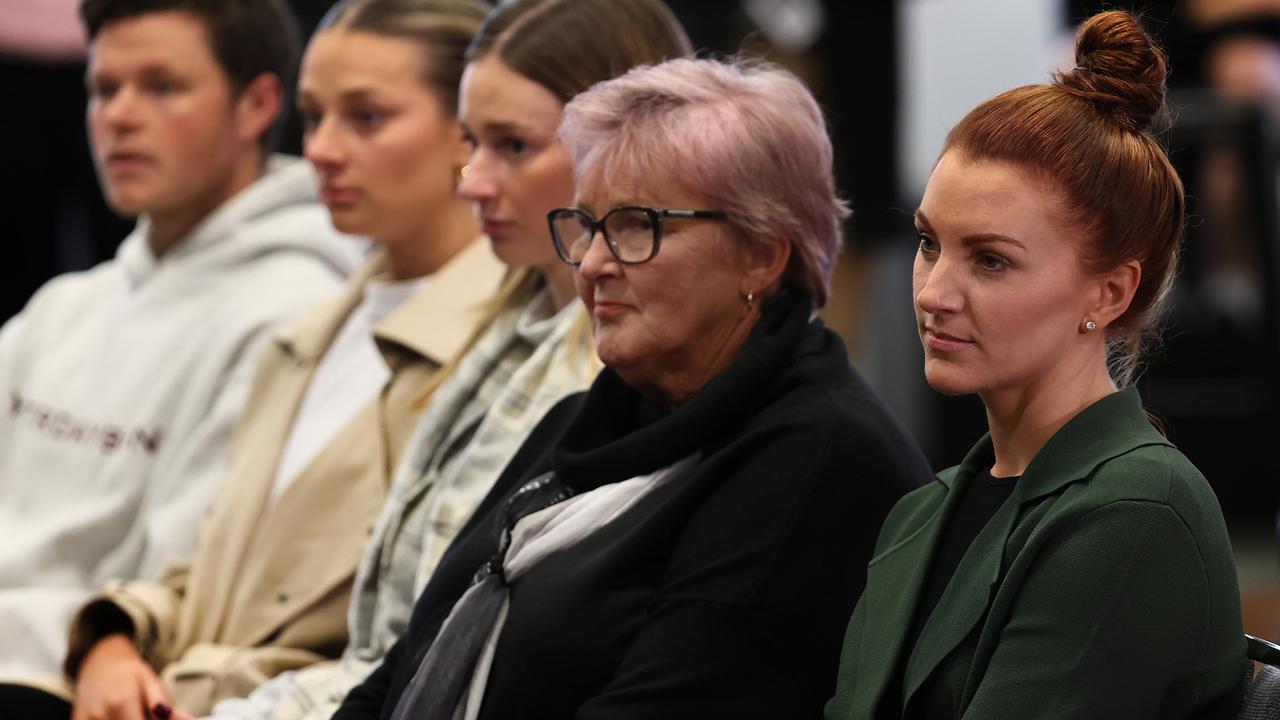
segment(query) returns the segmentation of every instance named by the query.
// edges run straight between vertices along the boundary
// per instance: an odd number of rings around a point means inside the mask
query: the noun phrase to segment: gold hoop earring
[[[464,164],[456,170],[455,179],[455,190],[459,189],[464,181],[469,175],[471,168],[470,164]]]

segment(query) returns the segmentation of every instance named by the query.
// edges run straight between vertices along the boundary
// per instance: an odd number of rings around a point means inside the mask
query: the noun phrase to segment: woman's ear
[[[1104,328],[1123,315],[1129,307],[1140,283],[1142,274],[1141,264],[1136,260],[1129,260],[1097,278],[1095,306],[1090,310],[1088,318]]]
[[[764,292],[773,288],[779,283],[790,261],[792,252],[792,244],[788,237],[780,234],[763,242],[749,239],[742,241],[744,266],[744,280],[743,293],[751,292],[758,296]]]

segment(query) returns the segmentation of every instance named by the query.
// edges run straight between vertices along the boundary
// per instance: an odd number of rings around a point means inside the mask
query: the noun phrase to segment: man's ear
[[[280,78],[273,73],[262,73],[248,83],[237,98],[235,110],[239,134],[242,141],[256,144],[270,129],[283,110],[284,92]]]

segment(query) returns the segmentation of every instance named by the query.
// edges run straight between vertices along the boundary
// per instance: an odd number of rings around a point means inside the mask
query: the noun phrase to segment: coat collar
[[[1088,476],[1098,465],[1140,447],[1161,444],[1173,447],[1149,422],[1142,407],[1141,398],[1136,388],[1131,387],[1104,397],[1081,411],[1052,436],[1031,461],[1012,494],[1015,503],[1025,503],[1053,493],[1066,485]],[[988,433],[969,452],[954,472],[941,474],[939,478],[951,488],[961,478],[971,478],[994,461],[991,439]]]
[[[930,616],[923,621],[903,678],[904,697],[909,700],[943,659],[960,645],[985,615],[999,580],[1005,545],[1019,515],[1020,504],[1011,497],[991,518],[966,552]],[[950,492],[945,505],[948,519],[974,475],[958,479],[957,492]],[[932,568],[936,545],[928,560],[921,566],[916,589],[916,600]],[[937,533],[940,537],[947,523],[938,523]]]
[[[481,235],[432,276],[410,299],[381,321],[375,329],[375,335],[381,344],[390,343],[432,360],[441,365],[460,352],[474,331],[486,304],[498,290],[507,269],[493,254],[488,239]]]
[[[1132,388],[1106,396],[1077,414],[1052,437],[1030,463],[1010,498],[987,524],[964,557],[929,619],[923,623],[903,679],[904,697],[908,700],[944,658],[965,640],[985,614],[999,580],[1005,546],[1024,505],[1089,476],[1102,463],[1142,446],[1170,443],[1153,428],[1144,413],[1138,391]],[[872,560],[868,568],[866,646],[884,654],[859,664],[875,674],[868,686],[883,692],[901,660],[907,633],[911,629],[923,586],[933,566],[939,541],[968,483],[994,460],[989,434],[968,453],[960,465],[940,473],[937,482],[923,489],[913,516],[900,523],[905,537]]]
[[[950,485],[938,480],[908,496],[920,499],[901,522],[903,538],[872,559],[868,565],[866,589],[862,601],[866,607],[866,618],[861,646],[867,654],[859,662],[859,685],[865,673],[865,687],[874,690],[874,697],[867,698],[871,706],[864,708],[868,717],[876,716],[873,707],[881,702],[903,654],[910,650],[905,647],[906,637],[912,626],[923,587],[944,523],[959,497],[959,493],[950,492]]]
[[[352,277],[339,295],[328,300],[277,331],[274,342],[298,364],[312,366],[316,365],[342,326],[351,310],[360,303],[365,287],[369,279],[385,271],[387,261],[385,253],[378,249]]]
[[[505,272],[505,266],[494,257],[487,241],[480,236],[437,272],[402,305],[377,324],[374,334],[380,345],[397,346],[442,365],[461,350],[474,330],[485,303],[497,291]],[[276,342],[301,365],[316,365],[339,331],[351,309],[361,302],[365,287],[370,279],[387,270],[386,252],[378,250],[352,279],[341,295],[277,334]]]

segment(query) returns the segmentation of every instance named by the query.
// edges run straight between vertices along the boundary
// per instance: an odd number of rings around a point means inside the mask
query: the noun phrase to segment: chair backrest
[[[1245,638],[1247,643],[1247,656],[1251,660],[1275,667],[1280,668],[1280,646],[1267,640],[1246,634]]]
[[[1250,678],[1241,709],[1237,716],[1237,720],[1280,720],[1280,646],[1254,636],[1246,635],[1247,649],[1246,678]],[[1254,675],[1252,665],[1255,661],[1262,664]]]

